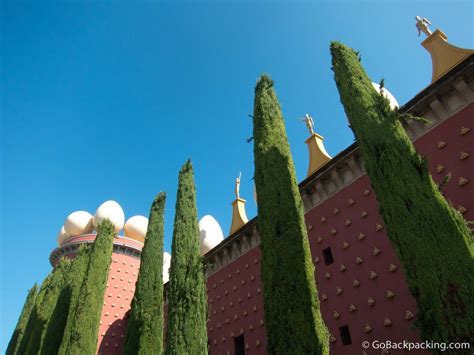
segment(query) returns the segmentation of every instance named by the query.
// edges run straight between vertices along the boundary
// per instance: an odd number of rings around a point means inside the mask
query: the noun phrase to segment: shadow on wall
[[[99,333],[100,343],[98,350],[98,354],[105,355],[109,354],[113,354],[113,355],[122,353],[124,337],[125,335],[127,319],[127,314],[124,318],[115,320],[108,328],[107,332],[103,335]]]

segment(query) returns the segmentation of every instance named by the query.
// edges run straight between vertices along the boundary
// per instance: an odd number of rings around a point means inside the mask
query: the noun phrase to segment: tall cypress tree
[[[417,154],[411,141],[402,126],[399,113],[390,109],[389,102],[372,88],[371,82],[359,61],[357,53],[350,48],[334,41],[331,45],[332,60],[335,79],[342,102],[359,146],[365,165],[379,204],[380,213],[386,225],[389,238],[393,245],[403,266],[410,290],[418,302],[418,324],[423,339],[439,342],[451,342],[468,341],[474,339],[474,306],[472,299],[474,292],[474,278],[473,245],[470,239],[470,231],[460,214],[449,205],[430,176],[425,160]]]
[[[202,259],[200,255],[199,234],[196,205],[196,198],[193,169],[189,159],[184,165],[179,173],[179,179],[174,224],[172,247],[172,256],[170,270],[168,313],[167,317],[168,323],[166,343],[166,354],[172,355],[191,354],[207,354],[206,308],[207,304],[204,272]]]
[[[67,355],[66,349],[68,348],[72,329],[75,310],[78,302],[78,298],[81,287],[86,274],[90,253],[90,247],[84,244],[79,247],[79,248],[72,262],[72,264],[66,280],[67,284],[64,289],[65,295],[69,297],[69,302],[63,314],[57,312],[57,319],[51,327],[49,327],[48,332],[50,332],[52,339],[59,339],[61,336],[59,351],[57,347],[58,343],[55,341],[48,340],[48,345],[45,345],[45,350],[50,350],[50,353],[56,353],[56,351],[61,355]]]
[[[21,341],[25,332],[25,329],[35,304],[35,300],[38,292],[38,285],[35,283],[33,287],[29,291],[22,310],[18,321],[12,336],[10,340],[6,351],[6,355],[16,355],[18,351]]]
[[[148,228],[141,256],[140,269],[134,296],[131,307],[131,313],[127,323],[127,329],[124,342],[124,354],[128,355],[135,354],[140,354],[144,355],[153,354],[159,355],[163,353],[163,254],[164,232],[164,213],[166,198],[166,193],[159,193],[152,204],[150,212]]]
[[[38,310],[44,299],[46,293],[50,285],[53,274],[51,271],[43,281],[36,296],[35,303],[32,309],[30,316],[26,325],[24,333],[20,343],[19,344],[17,354],[23,355],[28,354],[27,352],[30,341],[33,337],[36,337],[35,332],[35,325],[38,319]],[[38,350],[36,348],[36,353]]]
[[[108,274],[113,248],[113,240],[115,233],[114,225],[108,220],[104,220],[99,227],[97,236],[91,248],[89,262],[85,276],[79,292],[77,304],[74,311],[69,339],[65,339],[67,348],[65,350],[65,354],[72,355],[95,354],[97,348],[99,324]]]
[[[35,309],[35,317],[31,332],[28,336],[26,346],[21,350],[26,354],[41,354],[43,348],[48,326],[60,295],[65,283],[65,278],[68,272],[70,265],[70,261],[67,259],[61,259],[61,260],[42,287],[41,287]]]
[[[297,183],[295,171],[279,103],[270,77],[263,74],[256,84],[253,123],[255,178],[256,191],[258,196],[258,220],[257,227],[261,240],[262,260],[261,271],[264,290],[264,305],[268,344],[267,353],[272,354],[284,354],[290,351],[295,354],[328,354],[329,350],[328,332],[321,316],[314,276],[314,266],[311,258],[302,202]]]

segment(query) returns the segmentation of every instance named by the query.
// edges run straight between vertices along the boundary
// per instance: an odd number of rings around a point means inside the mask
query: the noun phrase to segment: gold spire
[[[235,193],[236,199],[232,203],[232,221],[230,230],[230,234],[233,234],[235,232],[248,222],[248,219],[246,215],[245,206],[246,200],[240,198],[240,192],[241,172],[235,182]]]
[[[305,141],[308,147],[309,153],[309,164],[307,176],[311,175],[318,170],[332,158],[329,155],[326,151],[323,142],[324,138],[320,135],[314,132],[314,123],[312,118],[306,113],[304,120],[311,135],[306,141]]]
[[[417,27],[419,31],[419,36],[421,31],[425,33],[428,37],[420,44],[431,54],[432,64],[432,83],[436,81],[469,56],[474,53],[474,50],[465,49],[454,46],[448,43],[446,34],[439,29],[436,29],[432,34],[428,27],[431,23],[426,19],[422,19],[417,16]]]

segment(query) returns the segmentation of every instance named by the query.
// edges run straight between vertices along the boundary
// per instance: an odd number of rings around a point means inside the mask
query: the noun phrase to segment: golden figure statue
[[[416,21],[416,26],[418,30],[418,36],[422,35],[421,34],[421,32],[425,33],[429,37],[432,33],[429,28],[429,25],[431,25],[431,23],[428,19],[424,18],[419,17],[421,16],[416,16],[415,18],[417,22]]]
[[[235,183],[235,194],[237,199],[241,198],[240,197],[240,187],[241,177],[241,173],[240,171],[238,179],[237,177]]]

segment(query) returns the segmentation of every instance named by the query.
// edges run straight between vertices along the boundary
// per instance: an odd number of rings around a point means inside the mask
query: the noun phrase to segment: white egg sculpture
[[[384,97],[388,99],[392,110],[399,107],[399,105],[397,101],[393,95],[384,87],[383,90]],[[381,90],[380,85],[373,82],[372,83],[372,84],[375,90],[380,93]]]
[[[104,219],[109,219],[115,227],[115,232],[117,233],[123,228],[125,220],[125,216],[123,210],[119,204],[113,200],[109,200],[101,204],[96,211],[93,218],[93,224],[96,229]]]
[[[171,256],[169,253],[165,252],[163,254],[163,283],[165,283],[169,281],[169,272],[171,261]]]
[[[224,238],[222,230],[218,222],[210,215],[206,215],[199,221],[200,241],[200,249],[201,255],[203,255],[220,243]]]
[[[59,246],[61,246],[65,240],[69,237],[66,232],[64,226],[62,226],[57,236],[57,241]]]
[[[92,232],[93,228],[93,216],[89,213],[85,211],[77,211],[70,214],[66,219],[64,223],[65,233],[70,236],[75,236],[84,234]]]
[[[147,232],[148,224],[148,220],[145,216],[137,215],[128,219],[124,226],[124,236],[139,241],[143,243]]]

